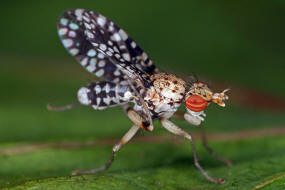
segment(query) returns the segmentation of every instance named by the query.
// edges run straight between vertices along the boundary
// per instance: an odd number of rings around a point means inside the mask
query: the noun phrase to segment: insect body
[[[110,160],[105,165],[91,170],[81,171],[74,171],[73,174],[87,174],[94,173],[109,168],[114,158],[114,154],[135,135],[140,128],[150,131],[154,130],[152,122],[155,119],[159,119],[163,127],[172,133],[186,138],[191,142],[195,165],[199,168],[204,176],[212,182],[221,183],[225,181],[221,179],[216,179],[207,174],[200,165],[197,158],[193,141],[191,135],[168,120],[185,101],[187,111],[184,115],[185,120],[194,125],[200,125],[205,116],[203,111],[211,101],[221,106],[225,106],[223,101],[229,98],[225,94],[226,90],[221,93],[213,93],[205,83],[197,81],[189,86],[183,80],[172,74],[159,72],[149,57],[127,34],[124,30],[102,15],[89,10],[79,9],[67,10],[59,19],[58,26],[58,34],[64,46],[87,71],[102,79],[101,81],[93,82],[79,89],[78,94],[78,98],[79,104],[91,106],[95,109],[99,110],[114,106],[121,106],[128,117],[134,124],[131,128],[117,144],[113,148]],[[50,107],[51,109],[60,110],[71,109],[74,105],[60,108]],[[211,151],[215,155],[230,166],[230,162]]]

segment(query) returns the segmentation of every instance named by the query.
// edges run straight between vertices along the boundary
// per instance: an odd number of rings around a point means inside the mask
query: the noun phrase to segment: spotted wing
[[[152,74],[157,71],[155,66],[142,49],[121,29],[114,23],[103,16],[92,11],[82,9],[68,10],[60,17],[58,25],[58,32],[63,44],[70,54],[72,54],[85,69],[99,77],[104,77],[104,79],[115,82],[122,80],[131,74],[137,74],[141,71],[148,74]],[[128,72],[122,73],[122,65],[125,71],[127,68]]]
[[[111,21],[102,15],[94,12],[82,9],[76,9],[74,10],[69,10],[62,15],[58,24],[59,34],[65,47],[89,72],[93,73],[97,76],[102,76],[107,79],[107,78],[114,82],[113,77],[115,72],[118,71],[118,76],[121,81],[124,82],[128,81],[129,85],[139,98],[138,102],[144,107],[144,111],[147,115],[147,119],[152,125],[152,119],[146,104],[137,90],[130,81],[125,79],[139,79],[146,88],[151,84],[148,77],[156,71],[156,69],[152,62],[139,46],[121,29]],[[102,68],[100,65],[100,61],[104,61]]]
[[[64,46],[71,55],[75,56],[76,60],[89,72],[99,77],[103,77],[105,80],[110,81],[117,83],[120,81],[125,80],[124,75],[117,66],[112,63],[107,56],[97,50],[97,48],[93,46],[87,38],[85,34],[85,27],[83,23],[82,17],[83,9],[76,9],[74,10],[69,10],[63,13],[59,19],[57,27],[59,36]]]
[[[132,66],[148,74],[153,74],[156,70],[156,68],[145,52],[128,36],[126,32],[114,23],[102,15],[92,11],[85,10],[82,15],[83,15],[83,22],[86,29],[86,35],[89,40],[94,47],[96,47],[110,57],[120,62],[122,65],[130,63],[132,64]]]

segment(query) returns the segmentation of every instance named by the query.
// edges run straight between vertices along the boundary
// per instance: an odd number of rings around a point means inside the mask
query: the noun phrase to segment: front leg
[[[189,140],[192,147],[192,150],[194,159],[194,163],[195,165],[208,180],[215,183],[224,183],[225,181],[224,179],[218,178],[219,179],[211,177],[201,166],[199,163],[195,147],[193,140],[190,134],[180,128],[170,121],[165,118],[161,118],[160,120],[163,127],[169,131],[170,132],[176,135],[181,136]]]
[[[185,113],[184,116],[185,120],[189,123],[192,124],[196,125],[195,124],[199,123],[200,130],[202,141],[202,143],[206,150],[214,157],[222,162],[224,162],[228,167],[232,166],[232,165],[231,161],[225,158],[217,153],[208,145],[207,140],[203,126],[201,123],[201,120],[199,118],[188,113]]]
[[[191,112],[190,110],[190,113],[185,113],[184,115],[184,119],[191,124],[197,126],[199,126],[204,119],[203,117],[206,117],[206,115],[203,111],[199,112]]]
[[[208,152],[212,154],[213,157],[214,155],[214,157],[222,162],[223,162],[229,167],[233,166],[232,165],[232,162],[229,160],[225,158],[217,153],[208,145],[207,140],[204,129],[202,123],[200,126],[200,129],[202,140],[203,145]]]

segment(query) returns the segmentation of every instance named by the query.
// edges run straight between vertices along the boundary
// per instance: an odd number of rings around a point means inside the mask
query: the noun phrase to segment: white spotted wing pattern
[[[111,81],[116,83],[123,82],[131,75],[133,76],[137,76],[144,73],[150,75],[158,71],[145,52],[128,36],[126,32],[104,16],[89,10],[79,9],[72,9],[63,13],[58,22],[58,34],[64,46],[71,55],[75,56],[76,60],[89,72],[108,81]]]
[[[103,77],[107,81],[119,82],[123,79],[123,75],[121,71],[113,64],[109,61],[107,57],[102,53],[97,51],[86,37],[85,34],[85,28],[82,21],[82,13],[85,11],[82,9],[78,9],[74,10],[69,10],[63,13],[59,19],[58,24],[58,33],[62,43],[71,55],[75,56],[76,60],[89,72],[99,77]]]

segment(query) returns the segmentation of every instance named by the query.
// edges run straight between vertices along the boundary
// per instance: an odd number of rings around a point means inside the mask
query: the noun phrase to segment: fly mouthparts
[[[212,102],[213,102],[217,104],[222,107],[225,107],[225,103],[222,101],[227,100],[229,99],[228,95],[224,94],[231,89],[229,89],[229,88],[224,90],[220,93],[215,93],[212,97]]]
[[[228,95],[224,94],[230,90],[230,88],[225,89],[222,93],[219,94],[222,94],[223,98],[223,100],[228,100],[229,99]]]

